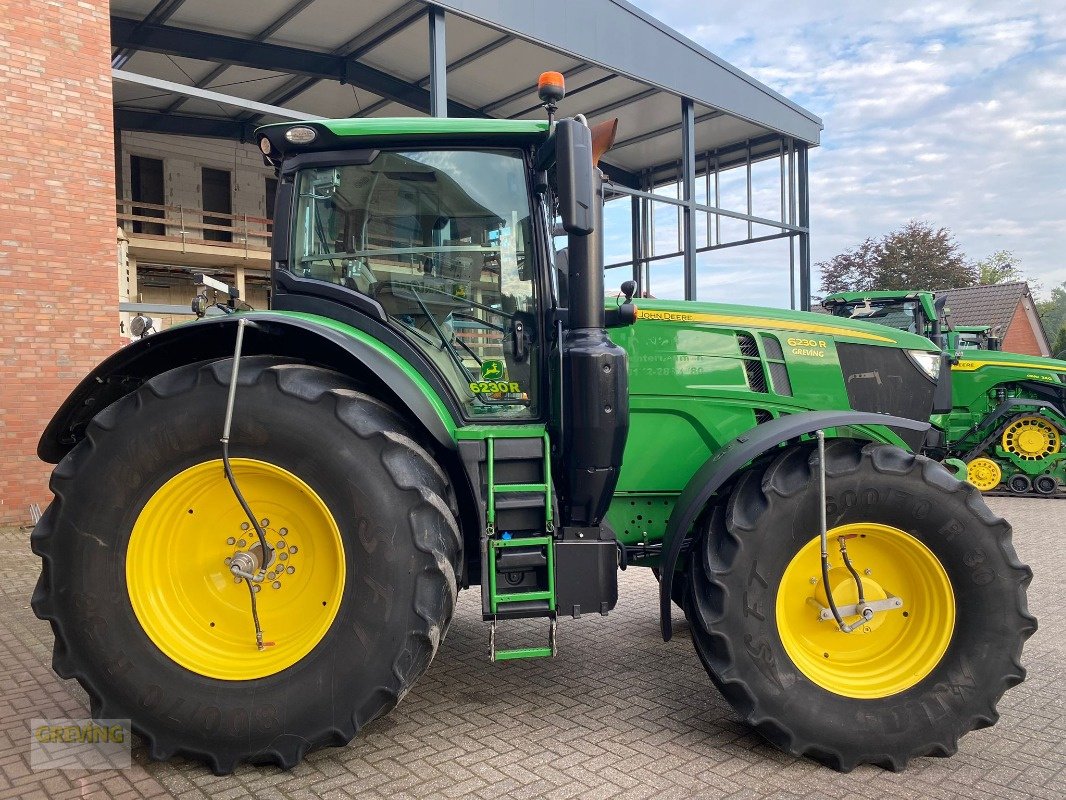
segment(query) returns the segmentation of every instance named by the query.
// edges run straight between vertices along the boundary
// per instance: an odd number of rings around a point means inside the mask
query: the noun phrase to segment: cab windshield
[[[831,309],[834,316],[842,317],[881,324],[900,330],[926,335],[925,324],[925,316],[918,301],[870,301],[836,302]]]
[[[291,268],[298,276],[335,283],[371,297],[384,308],[391,323],[435,363],[471,414],[523,418],[535,415],[537,346],[532,220],[523,157],[516,151],[432,150],[424,151],[380,151],[369,164],[303,169],[297,176],[297,212]]]

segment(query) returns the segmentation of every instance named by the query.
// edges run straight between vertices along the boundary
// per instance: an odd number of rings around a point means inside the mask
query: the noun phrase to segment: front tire
[[[712,510],[692,559],[686,608],[696,650],[715,684],[746,721],[778,747],[794,755],[805,755],[844,772],[866,762],[901,771],[911,757],[954,754],[961,735],[997,721],[996,703],[1006,689],[1025,678],[1019,660],[1024,640],[1037,628],[1024,599],[1032,571],[1019,562],[1010,541],[1010,526],[988,510],[976,489],[955,479],[937,463],[892,447],[839,440],[826,445],[826,482],[832,570],[830,577],[838,605],[855,604],[857,591],[837,549],[839,535],[857,537],[845,541],[870,600],[902,598],[902,607],[877,612],[871,622],[851,633],[840,632],[833,620],[819,621],[819,609],[826,606],[818,543],[817,453],[808,445],[793,448],[742,475],[727,503]]]
[[[43,568],[32,602],[37,616],[50,621],[55,635],[53,667],[61,677],[77,679],[88,692],[94,718],[130,719],[157,760],[181,754],[206,761],[218,775],[232,771],[239,761],[273,762],[290,769],[314,746],[346,744],[368,722],[390,710],[429,666],[454,610],[462,543],[445,474],[413,437],[401,417],[335,372],[258,356],[241,360],[231,445],[236,480],[285,561],[278,560],[256,596],[267,648],[257,653],[248,584],[235,583],[226,559],[257,541],[222,473],[219,442],[232,360],[193,365],[160,375],[96,416],[81,442],[56,466],[51,485],[55,498],[30,537]]]

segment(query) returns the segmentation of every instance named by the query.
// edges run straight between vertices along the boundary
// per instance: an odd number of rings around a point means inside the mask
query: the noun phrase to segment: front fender
[[[736,472],[759,456],[782,444],[821,429],[858,425],[875,440],[900,446],[903,441],[883,428],[899,428],[915,431],[927,431],[930,423],[877,413],[852,411],[812,411],[785,415],[762,424],[739,436],[719,451],[695,472],[681,493],[670,517],[664,536],[660,572],[660,605],[661,629],[664,640],[668,642],[672,635],[671,607],[673,582],[677,563],[691,527],[710,499]]]
[[[37,452],[42,461],[57,464],[84,435],[85,427],[95,415],[154,376],[187,364],[232,356],[235,343],[236,322],[241,316],[249,321],[241,355],[275,355],[330,368],[361,381],[383,399],[393,401],[443,446],[454,450],[457,410],[441,380],[427,370],[421,370],[409,359],[362,330],[316,315],[279,312],[255,312],[203,319],[181,325],[133,342],[111,355],[82,380],[52,418],[41,437]]]

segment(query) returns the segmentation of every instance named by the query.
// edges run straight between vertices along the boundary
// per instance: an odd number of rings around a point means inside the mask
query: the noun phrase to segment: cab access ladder
[[[542,480],[538,482],[512,483],[497,483],[497,437],[491,436],[486,439],[486,522],[483,553],[483,590],[487,586],[487,615],[490,621],[490,657],[492,661],[550,657],[556,654],[557,607],[555,588],[555,549],[549,438],[545,432],[541,439]],[[497,620],[546,616],[550,621],[548,645],[497,650],[495,645]],[[543,509],[539,530],[503,531],[498,524],[501,511],[531,508]]]

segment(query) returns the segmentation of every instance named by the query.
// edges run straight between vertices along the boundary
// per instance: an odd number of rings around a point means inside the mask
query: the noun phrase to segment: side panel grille
[[[768,389],[756,340],[751,334],[737,332],[738,345],[741,353],[749,387],[754,392],[767,393]]]
[[[792,396],[793,392],[788,372],[787,366],[784,362],[783,350],[779,340],[775,336],[763,333],[761,337],[773,390],[776,394],[784,396]]]

